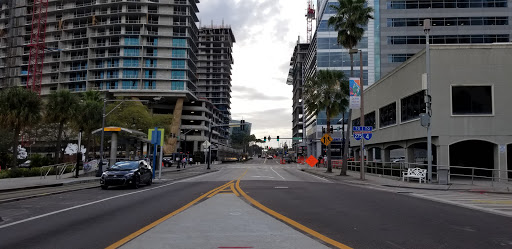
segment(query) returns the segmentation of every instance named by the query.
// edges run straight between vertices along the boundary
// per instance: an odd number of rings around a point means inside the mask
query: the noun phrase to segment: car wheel
[[[135,176],[134,183],[133,187],[136,189],[138,189],[140,186],[140,176]]]
[[[153,180],[151,176],[148,181],[147,185],[150,185],[148,186],[152,185],[152,182]]]
[[[106,190],[108,189],[108,186],[106,185],[101,185],[101,189]]]

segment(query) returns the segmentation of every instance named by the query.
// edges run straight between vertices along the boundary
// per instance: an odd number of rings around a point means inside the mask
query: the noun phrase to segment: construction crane
[[[33,4],[32,15],[32,22],[31,41],[29,45],[30,49],[27,79],[27,87],[40,95],[41,93],[42,74],[43,74],[45,51],[46,28],[47,20],[47,14],[48,0],[34,0]]]
[[[307,43],[310,43],[312,38],[313,26],[313,20],[317,19],[316,18],[316,12],[313,5],[312,0],[308,0],[308,6],[307,8],[305,17],[307,18]]]

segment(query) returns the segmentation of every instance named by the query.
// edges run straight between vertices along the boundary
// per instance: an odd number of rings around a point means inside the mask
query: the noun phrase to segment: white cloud
[[[243,118],[248,122],[253,123],[252,131],[259,139],[269,135],[274,138],[278,135],[282,137],[291,137],[292,121],[292,87],[286,84],[290,59],[299,35],[305,42],[306,24],[304,14],[307,1],[285,0],[202,0],[198,6],[200,10],[199,16],[202,25],[209,25],[212,21],[216,25],[222,24],[231,25],[237,41],[234,46],[233,52],[234,60],[232,82],[233,87],[232,100],[232,119],[239,119]]]

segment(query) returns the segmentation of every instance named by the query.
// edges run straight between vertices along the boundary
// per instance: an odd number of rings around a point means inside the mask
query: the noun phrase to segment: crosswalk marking
[[[421,191],[423,192],[410,193],[410,195],[432,200],[466,207],[480,210],[512,217],[512,196],[507,196],[496,194],[488,194],[490,193],[481,194],[475,193],[459,192],[439,193],[438,191],[432,192]]]

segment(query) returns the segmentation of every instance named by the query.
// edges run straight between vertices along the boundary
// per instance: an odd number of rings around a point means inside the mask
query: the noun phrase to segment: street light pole
[[[100,161],[98,167],[97,174],[96,172],[96,177],[100,177],[102,175],[103,171],[103,161],[104,139],[104,135],[105,121],[106,113],[105,115],[106,109],[106,105],[107,101],[106,97],[103,102],[102,121],[101,139],[100,146]]]
[[[212,127],[211,122],[212,122],[210,119],[209,126],[209,137],[208,141],[209,141],[208,153],[207,168],[208,170],[212,168],[210,168],[211,160],[211,145],[212,147],[211,141]]]
[[[430,19],[425,19],[423,27],[424,27],[424,31],[426,35],[426,72],[427,76],[426,83],[427,86],[425,98],[426,110],[427,117],[429,120],[427,127],[427,149],[428,171],[428,181],[431,182],[432,180],[432,152],[431,129],[431,110],[430,87],[431,76],[430,67],[430,43],[429,34],[431,26]]]
[[[360,122],[361,122],[360,126],[365,126],[364,103],[364,85],[363,78],[364,80],[363,73],[363,51],[359,49],[360,57],[360,74],[361,94],[361,99],[360,118]],[[363,180],[365,179],[365,170],[364,149],[364,143],[365,139],[363,134],[361,141],[361,161],[360,166],[361,164],[360,175],[360,179]]]

